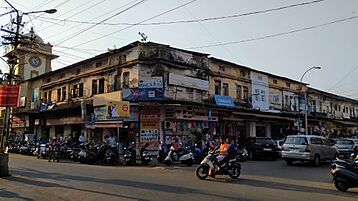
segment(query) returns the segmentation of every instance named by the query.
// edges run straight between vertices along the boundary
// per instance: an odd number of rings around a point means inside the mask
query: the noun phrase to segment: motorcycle
[[[247,152],[246,148],[242,148],[244,149],[238,150],[238,154],[237,156],[240,162],[243,162],[247,160],[248,158],[248,150]]]
[[[148,165],[152,159],[147,150],[145,147],[142,147],[140,151],[141,162],[145,165]]]
[[[353,155],[355,154],[352,154],[353,161],[346,161],[338,159],[334,161],[334,162],[331,166],[331,173],[333,177],[333,181],[335,185],[336,188],[340,191],[347,191],[349,188],[358,187],[358,158],[353,158],[354,156]]]
[[[163,143],[161,142],[159,147],[159,151],[157,157],[157,161],[161,163],[163,162],[166,157]]]
[[[219,155],[217,154],[215,149],[210,151],[209,151],[208,155],[207,155],[197,168],[196,171],[196,175],[199,179],[203,180],[207,178],[209,176],[209,172],[210,168],[213,171],[214,175],[229,175],[231,178],[236,179],[240,176],[241,172],[241,164],[236,161],[236,159],[232,159],[227,162],[220,165],[220,161],[221,162],[224,160],[225,156]]]
[[[179,149],[177,152],[173,146],[171,146],[168,154],[164,160],[164,162],[167,166],[171,166],[170,165],[177,162],[185,164],[188,166],[192,166],[192,165],[194,161],[193,153],[189,151],[188,153],[187,150],[188,149],[182,150]]]
[[[48,144],[44,143],[40,143],[42,144],[39,144],[37,152],[37,157],[38,159],[42,157],[43,158],[45,159],[46,158],[49,156],[49,149]]]
[[[51,160],[59,162],[60,154],[60,146],[59,144],[55,144],[54,146],[53,144],[50,150],[49,157],[48,161],[50,162]]]
[[[127,148],[124,148],[124,153],[125,151],[124,157],[124,161],[126,164],[127,165],[136,164],[136,151],[134,143],[131,144],[133,145]]]

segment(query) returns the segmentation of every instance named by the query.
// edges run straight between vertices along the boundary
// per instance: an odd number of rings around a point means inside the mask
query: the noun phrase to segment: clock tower
[[[15,67],[15,74],[19,77],[14,79],[19,79],[24,81],[38,76],[51,71],[51,61],[59,56],[52,54],[52,45],[48,43],[44,43],[41,37],[34,33],[33,28],[31,28],[30,32],[26,34],[25,33],[26,39],[22,39],[23,43],[19,45],[17,49],[18,63]],[[11,50],[4,55],[8,56],[12,55],[12,50]]]

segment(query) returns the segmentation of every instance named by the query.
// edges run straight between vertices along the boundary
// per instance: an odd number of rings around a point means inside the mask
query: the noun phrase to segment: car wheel
[[[317,154],[316,154],[313,161],[314,166],[319,166],[320,164],[320,156]]]
[[[287,165],[292,165],[293,164],[293,160],[289,159],[284,160],[286,161]]]

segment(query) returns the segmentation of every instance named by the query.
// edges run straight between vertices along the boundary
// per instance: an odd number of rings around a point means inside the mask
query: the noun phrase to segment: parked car
[[[286,140],[277,140],[275,141],[277,145],[277,147],[279,150],[279,157],[282,157],[282,153],[283,145],[285,141]]]
[[[249,159],[260,158],[270,158],[274,160],[278,158],[279,156],[279,149],[276,144],[276,143],[272,138],[266,137],[251,137],[249,138],[248,138],[245,144],[245,147],[248,153],[248,157]]]
[[[311,161],[315,166],[319,165],[321,161],[328,160],[333,160],[337,158],[339,153],[337,147],[327,139],[325,137],[312,135],[291,135],[287,137],[283,146],[282,157],[288,165],[292,165],[293,161]]]
[[[355,144],[353,140],[347,139],[335,139],[335,144],[339,152],[339,156],[342,157],[346,158],[350,157],[353,152],[354,154],[354,146]]]

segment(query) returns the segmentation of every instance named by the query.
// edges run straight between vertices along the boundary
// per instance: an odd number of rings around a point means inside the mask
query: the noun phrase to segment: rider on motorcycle
[[[59,157],[58,155],[59,153],[56,154],[55,152],[59,152],[60,146],[59,142],[58,142],[56,137],[53,137],[52,140],[49,145],[49,161],[48,159],[49,163],[51,160],[55,160],[59,161]]]
[[[220,146],[218,150],[215,151],[220,154],[216,157],[216,162],[219,168],[220,168],[222,164],[224,164],[228,155],[228,150],[230,146],[226,141],[224,137],[221,137],[220,140]],[[209,171],[209,176],[215,177],[215,170],[210,168]]]

